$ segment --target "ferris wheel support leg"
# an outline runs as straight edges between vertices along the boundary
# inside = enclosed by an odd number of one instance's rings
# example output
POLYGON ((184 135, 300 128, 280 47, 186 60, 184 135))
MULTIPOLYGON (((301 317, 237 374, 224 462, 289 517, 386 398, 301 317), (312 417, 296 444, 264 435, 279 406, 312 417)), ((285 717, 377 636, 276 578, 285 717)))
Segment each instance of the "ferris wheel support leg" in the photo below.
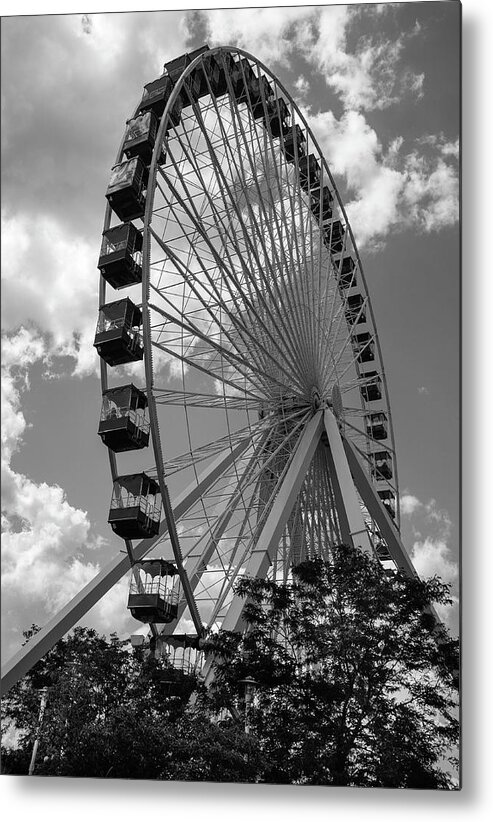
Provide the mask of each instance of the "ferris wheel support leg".
MULTIPOLYGON (((271 563, 271 553, 277 546, 285 528, 320 439, 323 428, 323 418, 322 411, 318 411, 305 426, 277 496, 260 535, 256 541, 255 546, 245 570, 245 576, 264 579, 271 563)), ((242 612, 245 602, 242 597, 234 596, 222 625, 222 630, 235 631, 242 630, 242 612)), ((212 673, 212 659, 207 659, 203 671, 206 683, 210 681, 212 673)))
MULTIPOLYGON (((2 670, 1 689, 3 695, 44 656, 87 612, 91 608, 113 587, 130 568, 130 560, 127 554, 120 553, 111 561, 57 614, 10 659, 2 670)), ((250 442, 248 437, 238 443, 234 449, 220 455, 199 477, 198 482, 192 484, 178 497, 174 507, 174 515, 176 521, 187 512, 232 463, 246 449, 250 442)), ((167 532, 167 524, 164 519, 161 523, 159 534, 155 537, 141 541, 133 550, 134 561, 142 559, 167 532)))
POLYGON ((336 419, 330 409, 325 409, 324 414, 324 423, 330 451, 330 460, 332 464, 333 474, 331 478, 333 482, 339 521, 343 540, 356 547, 373 557, 374 554, 356 493, 348 461, 344 449, 343 442, 336 419))
POLYGON ((387 545, 389 552, 397 567, 408 576, 416 578, 418 575, 409 557, 398 532, 371 482, 353 445, 348 439, 343 438, 343 444, 350 470, 355 484, 370 515, 378 527, 387 545))
MULTIPOLYGON (((343 442, 349 465, 356 485, 364 503, 386 542, 389 552, 397 567, 410 578, 420 578, 412 563, 396 528, 368 477, 353 444, 344 437, 343 442)), ((449 640, 442 621, 431 603, 424 608, 424 612, 430 615, 433 620, 432 632, 438 645, 449 640)))

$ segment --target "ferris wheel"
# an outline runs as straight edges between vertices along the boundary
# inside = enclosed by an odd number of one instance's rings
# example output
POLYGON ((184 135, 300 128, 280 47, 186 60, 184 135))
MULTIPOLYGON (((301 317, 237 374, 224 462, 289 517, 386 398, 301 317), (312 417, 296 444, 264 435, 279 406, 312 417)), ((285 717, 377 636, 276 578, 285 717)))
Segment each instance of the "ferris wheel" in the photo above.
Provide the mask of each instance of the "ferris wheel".
POLYGON ((44 631, 44 652, 128 570, 132 570, 128 605, 134 617, 173 647, 199 646, 207 631, 241 629, 243 601, 234 594, 234 582, 243 575, 288 581, 292 566, 315 555, 329 558, 332 546, 342 543, 357 546, 389 567, 417 575, 399 537, 399 489, 390 403, 377 330, 367 286, 349 222, 328 166, 302 112, 276 77, 257 59, 240 49, 203 47, 167 63, 162 76, 145 86, 143 97, 127 122, 109 182, 100 259, 99 318, 94 342, 101 359, 102 410, 98 433, 108 450, 113 491, 108 521, 127 548, 44 631))

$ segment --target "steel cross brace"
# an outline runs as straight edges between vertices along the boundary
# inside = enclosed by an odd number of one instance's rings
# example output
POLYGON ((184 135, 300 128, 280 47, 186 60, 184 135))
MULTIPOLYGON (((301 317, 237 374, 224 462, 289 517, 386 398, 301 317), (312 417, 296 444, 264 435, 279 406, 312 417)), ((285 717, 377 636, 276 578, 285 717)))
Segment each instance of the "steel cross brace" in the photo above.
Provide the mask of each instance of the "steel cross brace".
MULTIPOLYGON (((109 562, 91 581, 6 663, 2 670, 1 689, 3 695, 44 656, 84 615, 92 607, 112 588, 130 568, 130 560, 127 554, 120 553, 109 562)), ((245 451, 250 442, 250 436, 239 442, 232 450, 221 454, 199 477, 197 482, 192 484, 179 495, 174 506, 174 515, 176 521, 186 514, 187 512, 238 456, 245 451)), ((133 550, 134 559, 139 562, 168 532, 167 522, 162 520, 158 536, 141 541, 133 550)))

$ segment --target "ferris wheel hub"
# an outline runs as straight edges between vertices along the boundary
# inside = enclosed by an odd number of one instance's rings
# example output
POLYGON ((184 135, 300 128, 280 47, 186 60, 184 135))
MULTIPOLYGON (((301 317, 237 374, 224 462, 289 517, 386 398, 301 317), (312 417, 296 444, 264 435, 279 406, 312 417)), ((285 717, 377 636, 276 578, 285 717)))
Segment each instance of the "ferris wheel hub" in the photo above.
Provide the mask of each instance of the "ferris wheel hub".
POLYGON ((311 404, 314 411, 316 411, 320 409, 322 403, 319 390, 316 386, 313 386, 311 393, 311 404))

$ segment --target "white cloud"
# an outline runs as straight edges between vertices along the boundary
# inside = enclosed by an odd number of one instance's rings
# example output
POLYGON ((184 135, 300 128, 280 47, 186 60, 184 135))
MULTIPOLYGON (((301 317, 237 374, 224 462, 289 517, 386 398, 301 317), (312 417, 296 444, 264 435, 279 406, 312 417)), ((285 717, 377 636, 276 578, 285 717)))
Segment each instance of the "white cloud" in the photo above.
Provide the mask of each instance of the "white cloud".
MULTIPOLYGON (((458 205, 459 185, 458 170, 456 164, 447 162, 441 157, 437 159, 430 159, 413 152, 404 157, 402 174, 405 180, 402 195, 402 212, 410 223, 422 228, 427 232, 435 231, 454 224, 458 219, 458 205)), ((453 153, 448 153, 454 159, 453 153)))
POLYGON ((327 84, 338 94, 345 109, 358 109, 365 110, 384 109, 397 102, 407 93, 420 97, 424 77, 417 75, 408 68, 400 69, 401 56, 407 41, 418 33, 416 28, 402 33, 394 40, 386 38, 382 35, 360 37, 352 51, 348 47, 348 35, 352 33, 352 24, 359 21, 362 16, 384 15, 387 10, 383 4, 368 8, 345 6, 328 6, 321 9, 318 24, 318 35, 311 44, 305 44, 308 59, 324 74, 327 84))
MULTIPOLYGON (((20 644, 22 630, 27 627, 25 613, 34 613, 41 622, 54 614, 84 587, 100 569, 99 562, 84 557, 86 552, 99 556, 107 540, 94 534, 86 512, 70 504, 63 489, 57 485, 33 482, 30 478, 12 469, 11 458, 20 447, 27 425, 22 409, 22 396, 29 391, 29 368, 37 362, 46 360, 47 352, 43 339, 35 331, 22 328, 17 334, 5 337, 3 344, 2 379, 2 598, 3 626, 10 639, 2 644, 5 655, 10 656, 20 644)), ((99 630, 118 630, 128 625, 128 616, 122 600, 122 588, 120 584, 91 611, 91 624, 99 630), (118 606, 122 610, 118 620, 118 606)))
POLYGON ((400 505, 401 513, 406 516, 410 516, 422 507, 422 504, 416 496, 406 493, 401 496, 400 501, 400 505))
MULTIPOLYGON (((268 65, 275 63, 286 64, 289 60, 289 54, 293 47, 292 35, 294 30, 307 19, 314 16, 313 8, 299 7, 283 7, 240 9, 221 9, 202 12, 198 18, 206 24, 206 39, 210 45, 228 45, 243 48, 268 65)), ((192 17, 188 23, 192 27, 194 22, 192 17)))
POLYGON ((4 332, 13 332, 21 326, 35 325, 42 334, 49 335, 45 341, 45 356, 70 356, 75 359, 74 374, 81 375, 98 372, 98 360, 93 344, 98 304, 98 272, 96 267, 99 251, 97 237, 92 247, 78 237, 68 237, 53 218, 41 217, 33 221, 19 216, 10 218, 2 214, 2 269, 3 273, 2 302, 2 326, 4 332))
POLYGON ((437 575, 440 577, 443 582, 454 584, 458 578, 458 566, 451 558, 450 551, 445 541, 428 537, 422 541, 416 541, 413 546, 412 555, 412 561, 419 575, 424 579, 437 575))
POLYGON ((300 75, 297 79, 294 84, 295 93, 294 94, 294 98, 299 104, 303 104, 308 93, 309 93, 310 85, 308 80, 304 76, 300 75))
POLYGON ((407 490, 401 497, 401 511, 404 516, 412 517, 413 523, 419 523, 420 531, 414 529, 415 539, 411 552, 411 558, 414 566, 420 577, 425 580, 436 575, 443 582, 451 586, 452 606, 435 605, 440 618, 448 625, 455 615, 458 605, 457 588, 459 572, 458 565, 453 556, 450 544, 453 524, 447 511, 438 507, 436 500, 432 498, 425 504, 407 490), (425 536, 420 532, 426 532, 425 536))
POLYGON ((447 143, 440 134, 432 141, 428 135, 426 139, 416 141, 424 153, 420 154, 416 149, 404 154, 402 137, 393 138, 386 151, 361 112, 348 111, 338 120, 332 112, 323 112, 307 117, 334 175, 342 177, 350 195, 356 195, 346 204, 346 210, 359 247, 376 248, 391 231, 409 228, 426 232, 438 231, 457 222, 459 185, 458 170, 455 154, 449 147, 456 143, 447 143))
POLYGON ((425 386, 419 386, 417 390, 420 395, 428 395, 429 393, 429 389, 425 386))

